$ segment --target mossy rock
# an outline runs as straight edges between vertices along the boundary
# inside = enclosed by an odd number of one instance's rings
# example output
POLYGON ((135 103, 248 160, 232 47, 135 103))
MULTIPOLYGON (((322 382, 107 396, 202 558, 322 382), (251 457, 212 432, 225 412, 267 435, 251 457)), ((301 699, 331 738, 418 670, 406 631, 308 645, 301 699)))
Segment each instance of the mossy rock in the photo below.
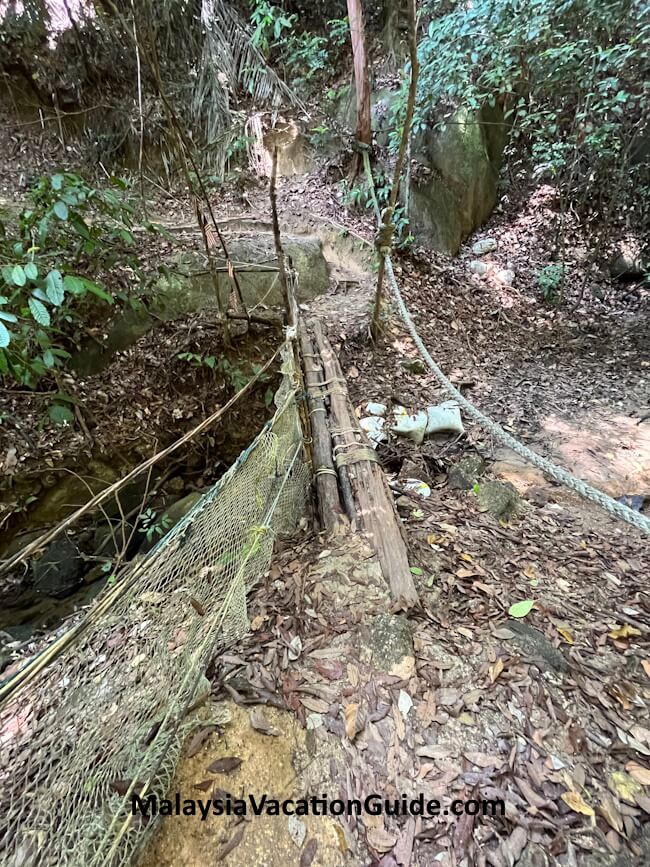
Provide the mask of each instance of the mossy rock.
POLYGON ((413 156, 427 171, 426 180, 420 182, 416 171, 410 189, 411 213, 411 230, 418 241, 441 251, 454 255, 466 237, 487 220, 497 201, 497 184, 502 155, 507 136, 507 128, 500 107, 482 109, 479 114, 460 107, 446 125, 439 128, 427 130, 416 138, 413 156))
POLYGON ((458 463, 452 465, 448 472, 448 484, 450 488, 464 490, 471 490, 478 481, 485 469, 485 462, 479 455, 470 455, 462 458, 458 463))
POLYGON ((478 493, 478 502, 482 511, 486 511, 498 518, 506 519, 515 515, 520 510, 520 498, 512 484, 493 480, 480 483, 478 493))

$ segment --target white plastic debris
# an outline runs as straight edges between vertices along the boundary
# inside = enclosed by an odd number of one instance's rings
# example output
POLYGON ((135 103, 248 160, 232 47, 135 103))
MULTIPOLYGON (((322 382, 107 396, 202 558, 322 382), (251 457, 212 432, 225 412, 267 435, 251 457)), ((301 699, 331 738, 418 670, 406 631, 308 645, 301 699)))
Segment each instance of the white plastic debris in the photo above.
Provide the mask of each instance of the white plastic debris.
POLYGON ((375 402, 369 402, 366 407, 366 411, 372 416, 377 416, 384 417, 387 409, 386 404, 375 402))
POLYGON ((403 717, 406 718, 409 712, 413 706, 413 702, 410 695, 406 692, 404 690, 400 690, 399 694, 398 703, 398 707, 403 717))
POLYGON ((485 238, 474 243, 472 247, 472 252, 476 255, 481 255, 497 250, 497 241, 491 238, 485 238))
POLYGON ((425 433, 429 434, 446 431, 458 433, 463 433, 464 429, 458 405, 455 401, 451 400, 436 406, 429 406, 426 413, 427 419, 425 433))
POLYGON ((377 444, 386 440, 386 434, 382 431, 385 424, 385 419, 377 416, 370 416, 359 420, 359 425, 366 434, 373 448, 377 448, 377 444))
POLYGON ((428 498, 431 494, 431 488, 424 482, 415 478, 408 478, 403 486, 405 490, 414 493, 423 498, 428 498))
POLYGON ((410 415, 404 407, 397 406, 393 408, 394 423, 391 429, 394 433, 410 439, 418 445, 422 443, 426 432, 428 421, 427 413, 423 411, 410 415))

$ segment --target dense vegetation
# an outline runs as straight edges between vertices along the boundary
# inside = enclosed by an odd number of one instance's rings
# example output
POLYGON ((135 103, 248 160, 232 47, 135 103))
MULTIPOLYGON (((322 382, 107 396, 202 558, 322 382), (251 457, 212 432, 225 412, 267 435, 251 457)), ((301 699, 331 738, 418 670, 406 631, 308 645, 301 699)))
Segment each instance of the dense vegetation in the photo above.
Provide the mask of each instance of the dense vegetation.
MULTIPOLYGON (((139 152, 141 183, 143 147, 154 147, 168 182, 179 175, 179 141, 194 149, 188 180, 198 190, 196 170, 204 171, 211 183, 220 184, 233 166, 244 161, 250 140, 247 123, 252 113, 284 106, 299 114, 309 105, 313 144, 325 139, 350 72, 348 6, 338 0, 309 4, 255 0, 235 5, 216 0, 148 0, 134 5, 124 0, 93 0, 67 8, 68 25, 52 43, 53 6, 44 0, 1 4, 0 61, 9 101, 36 103, 57 117, 83 115, 88 152, 111 167, 139 152)), ((556 188, 561 218, 557 236, 562 243, 562 215, 572 213, 590 227, 593 259, 607 257, 611 236, 624 230, 643 238, 650 220, 650 133, 645 109, 650 95, 650 7, 641 0, 563 0, 476 0, 472 3, 427 1, 419 4, 417 37, 420 68, 414 123, 414 135, 447 123, 460 106, 474 119, 485 105, 497 110, 496 119, 508 128, 507 169, 527 183, 546 183, 556 188)), ((130 300, 143 281, 131 234, 134 206, 125 183, 113 178, 105 189, 70 173, 59 172, 35 182, 28 206, 14 225, 0 225, 0 373, 30 388, 54 376, 76 342, 79 325, 92 305, 130 300), (105 286, 101 276, 118 261, 135 275, 131 287, 105 286)), ((404 120, 408 74, 405 29, 400 3, 386 2, 365 10, 371 77, 392 64, 391 81, 402 81, 402 97, 394 101, 389 153, 377 152, 376 175, 381 206, 388 202, 391 154, 396 152, 404 120)), ((339 186, 347 206, 369 207, 367 189, 344 180, 339 186)), ((549 265, 540 278, 541 291, 550 298, 564 275, 562 263, 549 265)), ((393 216, 398 243, 410 241, 407 209, 398 205, 393 216)))

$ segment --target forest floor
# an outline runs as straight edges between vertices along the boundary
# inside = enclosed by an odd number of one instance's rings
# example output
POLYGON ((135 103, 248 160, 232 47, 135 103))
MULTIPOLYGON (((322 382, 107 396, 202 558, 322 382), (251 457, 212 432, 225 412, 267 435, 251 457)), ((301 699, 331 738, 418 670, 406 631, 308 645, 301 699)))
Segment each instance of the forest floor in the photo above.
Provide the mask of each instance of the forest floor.
MULTIPOLYGON (((222 659, 214 676, 215 691, 240 705, 235 725, 178 772, 177 785, 189 787, 207 760, 236 751, 245 763, 217 785, 233 794, 249 791, 256 762, 250 742, 266 737, 251 711, 251 724, 240 709, 279 695, 306 729, 307 743, 295 748, 294 773, 270 786, 275 796, 322 791, 343 799, 378 792, 385 797, 502 797, 506 803, 505 818, 343 820, 338 842, 327 826, 279 820, 273 825, 219 822, 195 841, 168 823, 152 851, 155 864, 199 863, 216 848, 229 864, 254 863, 255 852, 266 851, 266 863, 409 865, 620 865, 648 863, 650 838, 639 831, 650 815, 650 730, 647 726, 650 691, 650 600, 645 586, 650 557, 641 534, 546 479, 466 419, 466 435, 416 445, 396 437, 378 451, 397 493, 423 609, 409 618, 401 657, 387 661, 374 642, 373 629, 403 635, 403 619, 393 615, 373 557, 360 540, 314 537, 279 553, 266 583, 251 599, 252 635, 222 659), (456 490, 447 483, 450 464, 471 453, 486 461, 486 477, 512 482, 521 499, 515 516, 503 521, 482 510, 474 490, 456 490), (536 603, 523 623, 508 618, 508 607, 525 598, 536 603), (402 488, 407 475, 428 483, 432 494, 424 500, 402 488), (289 649, 298 636, 301 650, 296 660, 289 649)), ((615 497, 650 494, 650 427, 637 421, 648 403, 648 292, 640 288, 618 285, 581 267, 585 240, 568 230, 568 277, 562 306, 544 303, 535 281, 539 268, 549 263, 554 204, 543 190, 497 212, 453 260, 422 249, 398 257, 397 275, 419 331, 436 360, 473 402, 526 444, 615 497), (493 267, 485 278, 470 272, 471 244, 488 237, 497 240, 497 250, 482 259, 493 267), (504 285, 495 275, 506 267, 516 272, 513 286, 504 285)), ((336 254, 337 238, 372 243, 372 221, 342 208, 332 188, 311 177, 283 181, 281 192, 283 229, 319 232, 331 249, 334 283, 331 293, 307 306, 305 314, 323 319, 341 360, 359 417, 370 400, 419 410, 447 399, 432 375, 416 365, 417 351, 395 311, 386 308, 379 344, 368 341, 368 322, 375 276, 358 261, 336 254)), ((265 191, 260 189, 221 205, 229 216, 266 214, 265 191)), ((292 718, 271 709, 275 737, 295 737, 292 718)))
MULTIPOLYGON (((215 695, 233 700, 232 724, 181 765, 176 782, 191 791, 208 761, 236 750, 260 750, 275 737, 287 778, 277 779, 278 792, 327 792, 332 796, 424 794, 433 798, 503 798, 505 817, 365 818, 331 823, 219 824, 192 834, 166 823, 146 858, 158 865, 204 863, 217 846, 226 864, 254 863, 261 845, 268 864, 479 865, 536 867, 649 863, 650 842, 642 830, 650 814, 650 601, 646 588, 650 557, 642 535, 523 465, 467 419, 465 436, 414 444, 393 439, 379 454, 396 489, 423 608, 406 619, 391 611, 389 596, 372 553, 358 536, 331 540, 315 534, 279 550, 271 572, 250 599, 251 635, 219 660, 213 679, 215 695), (516 513, 506 521, 482 510, 476 492, 450 487, 449 467, 467 455, 479 455, 486 463, 485 477, 510 481, 520 495, 516 513), (375 648, 373 628, 404 637, 396 657, 388 660, 375 648), (278 698, 289 714, 274 707, 252 727, 240 708, 257 703, 278 705, 278 698), (536 603, 522 624, 508 618, 508 608, 524 598, 536 603), (432 492, 426 499, 403 491, 404 476, 426 481, 432 492)), ((544 303, 535 281, 539 269, 551 261, 553 203, 543 190, 503 204, 453 259, 419 248, 397 257, 397 276, 422 338, 441 367, 475 404, 529 446, 614 496, 650 497, 650 423, 636 424, 649 403, 648 290, 612 283, 582 266, 586 244, 575 227, 566 227, 567 282, 562 306, 544 303), (472 243, 486 237, 497 240, 497 251, 480 258, 494 266, 483 278, 469 271, 472 243), (507 286, 495 274, 506 267, 516 274, 507 286)), ((414 364, 418 354, 396 312, 386 306, 379 343, 367 339, 375 272, 366 266, 374 235, 370 217, 346 211, 322 172, 281 182, 280 205, 283 230, 321 233, 334 270, 332 290, 304 310, 324 321, 346 374, 351 397, 361 417, 369 400, 421 409, 447 399, 431 374, 414 364), (351 239, 360 248, 357 259, 346 252, 351 239)), ((140 431, 149 414, 160 411, 154 429, 177 428, 180 416, 197 419, 206 409, 203 394, 180 388, 168 358, 205 319, 158 329, 129 350, 126 376, 108 367, 94 397, 106 407, 107 430, 140 431)), ((268 194, 262 184, 219 200, 219 217, 268 217, 268 194)), ((45 465, 66 455, 70 441, 38 440, 29 456, 45 465)), ((234 793, 254 784, 245 762, 218 785, 234 793)), ((192 222, 187 209, 156 196, 168 225, 192 222)), ((7 191, 15 179, 0 170, 0 181, 7 191)), ((26 403, 16 401, 9 409, 15 416, 26 403)))

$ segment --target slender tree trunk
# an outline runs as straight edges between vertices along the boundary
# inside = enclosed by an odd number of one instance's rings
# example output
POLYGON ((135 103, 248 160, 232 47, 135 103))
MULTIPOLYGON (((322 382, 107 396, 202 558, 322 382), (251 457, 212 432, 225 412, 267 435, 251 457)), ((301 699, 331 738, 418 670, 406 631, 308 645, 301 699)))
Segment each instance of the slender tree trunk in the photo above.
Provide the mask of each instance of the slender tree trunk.
POLYGON ((393 217, 397 204, 402 168, 410 139, 416 96, 419 67, 417 52, 417 19, 416 0, 408 0, 409 32, 409 50, 411 66, 409 87, 406 112, 400 143, 396 159, 388 206, 383 213, 383 224, 380 228, 376 244, 380 259, 376 294, 370 332, 374 341, 379 337, 381 308, 383 295, 383 280, 385 268, 385 257, 390 254, 392 248, 393 228, 393 217))
MULTIPOLYGON (((362 0, 347 0, 347 5, 353 55, 354 74, 357 109, 357 120, 355 137, 358 144, 370 148, 372 140, 370 90, 362 0)), ((354 176, 359 173, 361 166, 361 160, 358 154, 353 171, 354 176)))

